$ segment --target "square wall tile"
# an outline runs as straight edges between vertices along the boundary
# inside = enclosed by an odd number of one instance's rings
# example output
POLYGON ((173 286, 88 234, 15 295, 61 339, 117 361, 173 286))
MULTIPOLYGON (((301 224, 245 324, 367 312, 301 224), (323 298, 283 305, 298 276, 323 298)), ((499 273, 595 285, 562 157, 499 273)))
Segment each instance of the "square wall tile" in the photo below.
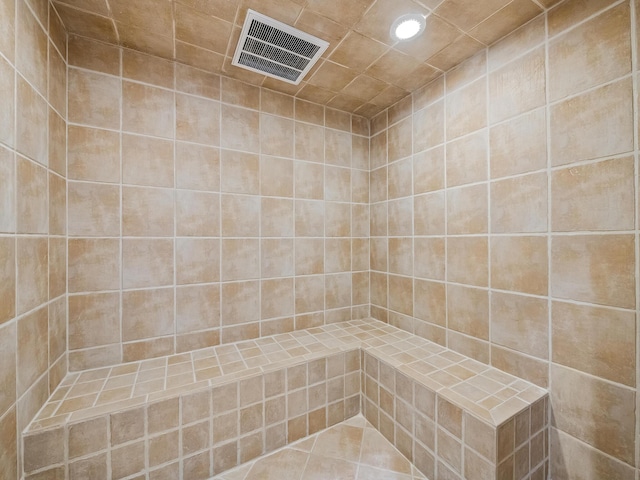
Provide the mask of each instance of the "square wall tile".
POLYGON ((539 170, 545 168, 547 164, 547 130, 545 108, 540 108, 491 127, 489 140, 490 148, 490 172, 491 178, 496 178, 539 170))
POLYGON ((553 105, 551 109, 550 137, 551 145, 550 149, 552 165, 556 166, 586 160, 629 152, 633 149, 633 125, 631 79, 625 79, 596 89, 553 105))
POLYGON ((545 55, 544 48, 539 48, 521 58, 506 65, 489 75, 489 99, 490 111, 489 115, 491 124, 495 123, 544 105, 545 101, 545 55))
POLYGON ((555 387, 550 393, 550 400, 554 408, 554 426, 588 444, 612 456, 629 464, 633 462, 634 450, 633 422, 627 420, 632 417, 635 406, 634 394, 630 389, 603 381, 568 368, 552 365, 551 372, 551 381, 555 387))
POLYGON ((163 187, 174 187, 174 146, 172 142, 155 138, 134 135, 122 134, 122 181, 126 184, 163 187))
POLYGON ((12 319, 15 315, 16 311, 16 285, 17 281, 16 274, 16 240, 12 238, 1 238, 0 241, 0 272, 0 297, 2 300, 0 310, 0 324, 12 319))
POLYGON ((529 355, 544 359, 548 358, 549 331, 548 326, 548 303, 546 299, 537 298, 499 292, 492 292, 491 299, 491 338, 492 342, 529 355))
POLYGON ((450 329, 484 340, 489 340, 489 306, 488 291, 480 289, 454 285, 447 285, 447 292, 448 325, 450 329))
POLYGON ((549 44, 549 87, 550 99, 554 101, 623 76, 631 71, 631 39, 629 6, 626 4, 615 7, 555 39, 549 44))
POLYGON ((446 137, 448 141, 484 127, 487 125, 487 100, 486 79, 481 79, 453 93, 447 95, 446 104, 446 137))
POLYGON ((546 236, 518 236, 512 237, 500 236, 491 238, 491 287, 497 289, 515 291, 537 295, 548 295, 548 242, 546 236))
POLYGON ((117 183, 120 179, 120 135, 113 131, 70 125, 68 129, 68 175, 70 179, 110 183, 117 183))
POLYGON ((99 184, 78 182, 68 182, 68 189, 69 235, 80 236, 114 237, 120 235, 121 222, 120 211, 121 191, 118 185, 99 184))
POLYGON ((176 331, 182 333, 202 330, 220 327, 220 288, 218 284, 212 285, 196 285, 180 287, 176 289, 176 331))
POLYGON ((631 360, 635 351, 633 330, 635 322, 634 312, 584 305, 578 305, 562 302, 552 302, 551 330, 553 357, 554 362, 619 383, 631 386, 635 385, 635 371, 634 364, 631 360))
POLYGON ((633 235, 589 235, 587 236, 552 236, 551 255, 550 293, 553 297, 626 308, 635 308, 635 281, 634 272, 635 256, 633 235))
POLYGON ((177 94, 176 97, 175 129, 176 139, 212 146, 216 146, 220 145, 220 106, 218 102, 190 96, 186 95, 177 94))
POLYGON ((68 272, 69 292, 82 292, 108 290, 115 290, 120 288, 120 241, 116 239, 68 239, 68 272))
POLYGON ((121 80, 113 77, 74 68, 70 68, 68 74, 68 90, 73 91, 74 95, 69 96, 69 103, 68 118, 70 122, 82 124, 89 126, 113 129, 118 129, 120 124, 121 80))
POLYGON ((19 237, 16 244, 17 276, 16 288, 17 292, 16 305, 16 313, 21 314, 26 312, 48 301, 48 243, 46 237, 19 237))
POLYGON ((212 191, 220 191, 220 152, 218 148, 181 142, 176 142, 175 151, 175 179, 177 188, 212 191))
POLYGON ((492 182, 490 186, 491 202, 491 233, 542 233, 547 231, 548 227, 548 178, 546 173, 538 173, 492 182))
POLYGON ((122 274, 123 288, 136 288, 158 286, 172 285, 174 276, 174 241, 170 239, 123 239, 122 244, 122 274))
POLYGON ((174 330, 173 310, 174 306, 174 289, 164 289, 128 291, 122 293, 122 341, 129 341, 171 334, 174 330))
POLYGON ((154 87, 123 81, 122 86, 122 127, 124 131, 167 138, 174 138, 174 93, 154 87))
POLYGON ((49 217, 49 234, 53 234, 62 235, 67 229, 67 183, 65 179, 53 173, 48 173, 48 199, 49 209, 48 213, 49 217))
POLYGON ((628 157, 554 171, 552 175, 551 191, 552 211, 552 230, 558 232, 563 231, 630 230, 634 229, 634 169, 633 158, 628 157))
POLYGON ((17 230, 19 233, 42 234, 48 233, 48 203, 47 192, 48 176, 45 168, 23 157, 18 155, 16 163, 17 217, 17 230))
POLYGON ((122 187, 122 231, 124 236, 155 236, 160 237, 173 236, 174 228, 174 191, 167 189, 163 189, 144 187, 122 187))
POLYGON ((120 326, 120 293, 99 293, 95 294, 69 295, 69 349, 74 349, 91 347, 118 343, 121 339, 120 326))

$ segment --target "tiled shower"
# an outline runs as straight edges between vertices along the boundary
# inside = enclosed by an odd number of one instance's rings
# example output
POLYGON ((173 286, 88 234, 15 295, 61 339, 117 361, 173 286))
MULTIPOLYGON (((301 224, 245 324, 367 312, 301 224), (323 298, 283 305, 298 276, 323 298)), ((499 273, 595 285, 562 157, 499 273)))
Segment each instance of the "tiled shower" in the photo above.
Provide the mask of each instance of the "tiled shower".
MULTIPOLYGON (((640 463, 637 343, 640 196, 638 192, 638 66, 640 1, 565 0, 379 112, 348 112, 198 67, 67 32, 55 5, 43 0, 0 0, 0 427, 0 479, 59 478, 22 472, 23 432, 70 372, 103 372, 144 361, 362 319, 376 319, 522 379, 549 391, 549 479, 638 479, 640 463)), ((71 410, 80 410, 99 396, 95 392, 75 398, 71 410)), ((368 374, 359 356, 363 387, 368 374)))

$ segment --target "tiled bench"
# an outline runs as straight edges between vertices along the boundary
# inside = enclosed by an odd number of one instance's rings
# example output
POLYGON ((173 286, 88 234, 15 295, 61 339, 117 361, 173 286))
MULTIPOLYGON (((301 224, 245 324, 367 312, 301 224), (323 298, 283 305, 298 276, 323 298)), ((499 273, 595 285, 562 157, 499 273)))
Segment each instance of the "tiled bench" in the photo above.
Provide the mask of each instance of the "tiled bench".
POLYGON ((23 466, 26 479, 35 479, 205 479, 286 444, 340 422, 362 411, 368 420, 429 478, 545 479, 548 460, 547 392, 529 383, 379 321, 369 319, 347 322, 112 367, 68 374, 23 435, 23 466))

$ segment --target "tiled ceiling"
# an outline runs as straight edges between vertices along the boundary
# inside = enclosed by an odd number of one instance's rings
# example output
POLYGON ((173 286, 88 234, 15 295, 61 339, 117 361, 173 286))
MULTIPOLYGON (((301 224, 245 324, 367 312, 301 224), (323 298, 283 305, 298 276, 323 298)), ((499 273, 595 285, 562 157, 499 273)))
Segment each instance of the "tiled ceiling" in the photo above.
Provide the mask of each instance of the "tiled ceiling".
POLYGON ((387 107, 539 14, 559 0, 55 0, 56 7, 70 33, 156 55, 336 108, 370 117, 387 107), (249 8, 330 42, 330 46, 319 61, 299 85, 293 85, 233 66, 231 62, 246 14, 249 8), (395 42, 390 35, 390 26, 397 17, 407 13, 420 13, 426 16, 426 28, 418 38, 404 42, 395 42))

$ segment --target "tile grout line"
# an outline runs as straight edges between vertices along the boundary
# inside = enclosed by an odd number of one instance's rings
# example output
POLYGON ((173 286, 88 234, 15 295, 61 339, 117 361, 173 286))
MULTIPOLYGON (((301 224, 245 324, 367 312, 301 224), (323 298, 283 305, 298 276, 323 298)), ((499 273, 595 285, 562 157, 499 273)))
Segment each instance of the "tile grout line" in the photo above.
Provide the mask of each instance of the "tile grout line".
MULTIPOLYGON (((635 151, 634 160, 635 178, 634 219, 636 231, 635 236, 635 267, 634 271, 636 286, 636 312, 640 312, 640 277, 640 238, 639 234, 640 228, 640 163, 639 156, 640 140, 639 135, 640 120, 638 111, 640 90, 638 75, 639 52, 638 47, 640 39, 640 33, 638 29, 638 23, 640 16, 638 9, 640 5, 639 1, 629 1, 630 15, 631 69, 632 73, 633 123, 634 147, 635 151)), ((636 329, 636 336, 635 340, 636 348, 636 421, 635 429, 636 447, 635 452, 636 474, 636 480, 640 479, 640 445, 638 438, 640 431, 640 400, 637 394, 637 389, 640 384, 640 350, 638 346, 640 339, 640 330, 636 329)))
MULTIPOLYGON (((552 380, 553 338, 553 317, 552 313, 553 301, 552 287, 553 267, 552 257, 553 253, 552 217, 553 213, 552 182, 553 163, 552 154, 551 116, 552 108, 549 89, 550 81, 549 42, 549 12, 544 13, 544 36, 545 82, 545 109, 546 151, 546 168, 547 208, 546 212, 547 220, 547 243, 546 247, 547 259, 547 320, 546 324, 547 330, 547 359, 546 372, 547 378, 546 385, 549 392, 549 397, 546 422, 549 427, 545 436, 549 466, 551 463, 551 426, 552 414, 551 402, 552 380)), ((550 474, 550 466, 548 469, 550 474)))

